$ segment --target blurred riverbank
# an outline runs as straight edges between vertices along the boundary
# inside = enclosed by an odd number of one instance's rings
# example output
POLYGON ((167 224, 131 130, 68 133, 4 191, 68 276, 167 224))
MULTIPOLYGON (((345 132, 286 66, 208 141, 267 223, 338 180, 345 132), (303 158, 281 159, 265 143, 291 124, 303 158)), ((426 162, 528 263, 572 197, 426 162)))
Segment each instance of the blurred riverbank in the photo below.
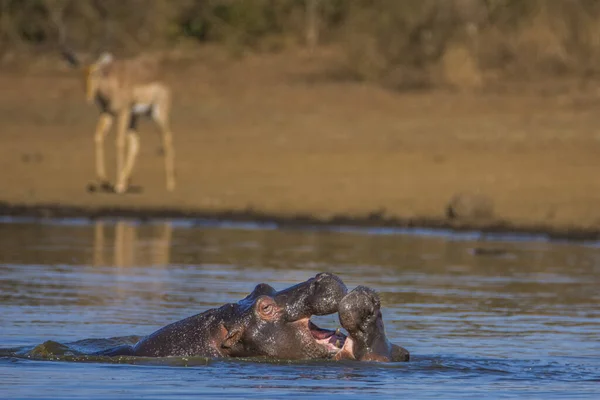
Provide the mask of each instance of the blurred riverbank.
MULTIPOLYGON (((289 51, 276 54, 251 54, 239 59, 209 48, 190 57, 167 61, 166 75, 176 94, 172 114, 178 182, 176 192, 166 193, 158 133, 148 121, 141 124, 141 149, 132 184, 141 187, 143 192, 120 195, 88 192, 87 187, 94 180, 93 133, 98 111, 84 102, 80 76, 62 66, 4 70, 0 77, 3 95, 0 101, 3 140, 0 149, 1 210, 3 214, 103 215, 124 213, 133 216, 193 216, 362 225, 460 227, 536 232, 559 232, 568 236, 595 235, 600 229, 600 179, 600 144, 598 140, 597 100, 593 86, 562 80, 527 86, 506 86, 498 90, 458 92, 447 89, 399 92, 331 75, 339 57, 335 52, 324 48, 314 55, 304 51, 289 51), (494 218, 471 222, 447 221, 445 208, 453 195, 467 192, 480 193, 493 200, 494 218)), ((114 177, 114 131, 105 142, 109 172, 114 177)))

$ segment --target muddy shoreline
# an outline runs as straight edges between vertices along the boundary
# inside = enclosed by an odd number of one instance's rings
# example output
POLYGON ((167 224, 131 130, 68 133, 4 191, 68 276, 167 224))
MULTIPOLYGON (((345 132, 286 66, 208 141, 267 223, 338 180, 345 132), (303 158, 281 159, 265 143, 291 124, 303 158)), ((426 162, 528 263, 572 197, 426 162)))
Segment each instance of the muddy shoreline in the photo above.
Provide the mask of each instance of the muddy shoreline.
MULTIPOLYGON (((6 71, 0 75, 4 95, 0 100, 0 118, 3 138, 0 148, 0 215, 39 217, 66 217, 178 218, 268 223, 291 227, 364 227, 413 228, 532 235, 553 239, 600 240, 600 143, 597 94, 566 83, 545 82, 545 92, 463 93, 442 90, 422 92, 392 92, 362 82, 319 79, 333 64, 327 53, 309 58, 298 53, 247 56, 238 60, 203 56, 185 63, 170 63, 165 74, 174 91, 173 124, 177 186, 173 192, 166 191, 164 167, 156 127, 146 120, 140 122, 140 150, 130 183, 141 190, 120 196, 88 189, 96 177, 94 159, 94 131, 99 111, 84 102, 80 78, 69 70, 6 71), (486 197, 493 212, 487 219, 447 219, 449 201, 462 192, 486 197)), ((116 180, 115 135, 111 131, 103 144, 109 182, 116 180)))
POLYGON ((254 210, 224 210, 220 211, 195 209, 186 210, 173 208, 131 207, 85 207, 50 204, 23 205, 0 202, 0 217, 25 217, 41 219, 82 218, 92 220, 106 218, 121 218, 137 220, 145 222, 155 219, 178 219, 210 221, 267 224, 275 224, 279 228, 302 228, 313 229, 338 227, 347 228, 392 228, 403 229, 407 228, 441 230, 455 233, 470 232, 485 234, 497 234, 531 236, 551 240, 584 241, 600 241, 600 229, 554 227, 542 225, 520 225, 506 221, 497 220, 486 222, 462 222, 439 218, 410 218, 388 217, 375 214, 359 215, 338 214, 326 219, 307 214, 272 214, 254 210))

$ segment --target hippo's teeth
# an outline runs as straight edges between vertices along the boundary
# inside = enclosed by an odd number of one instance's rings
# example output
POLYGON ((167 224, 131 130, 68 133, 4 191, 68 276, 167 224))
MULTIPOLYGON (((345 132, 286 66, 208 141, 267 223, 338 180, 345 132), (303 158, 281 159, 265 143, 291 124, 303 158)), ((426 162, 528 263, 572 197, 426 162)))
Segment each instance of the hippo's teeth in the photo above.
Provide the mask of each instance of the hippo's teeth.
POLYGON ((340 328, 337 328, 335 332, 336 337, 337 336, 341 335, 341 331, 340 328))
POLYGON ((341 345, 341 342, 338 338, 335 343, 335 347, 339 348, 343 347, 341 345))

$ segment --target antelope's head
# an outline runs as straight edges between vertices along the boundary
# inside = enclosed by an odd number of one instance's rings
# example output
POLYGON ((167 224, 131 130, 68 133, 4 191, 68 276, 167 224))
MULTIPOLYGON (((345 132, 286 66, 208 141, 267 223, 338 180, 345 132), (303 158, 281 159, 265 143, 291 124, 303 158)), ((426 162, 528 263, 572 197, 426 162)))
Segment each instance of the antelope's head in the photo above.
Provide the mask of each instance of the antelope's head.
POLYGON ((114 59, 113 55, 107 52, 102 53, 95 61, 87 63, 82 63, 80 59, 71 51, 67 49, 62 49, 62 55, 70 66, 81 70, 83 74, 83 80, 85 91, 86 100, 90 103, 94 102, 97 90, 98 90, 101 80, 106 77, 109 73, 113 64, 114 59))
POLYGON ((101 80, 107 76, 114 60, 112 54, 106 52, 101 54, 99 58, 94 62, 85 66, 83 69, 86 98, 89 103, 93 103, 101 80))

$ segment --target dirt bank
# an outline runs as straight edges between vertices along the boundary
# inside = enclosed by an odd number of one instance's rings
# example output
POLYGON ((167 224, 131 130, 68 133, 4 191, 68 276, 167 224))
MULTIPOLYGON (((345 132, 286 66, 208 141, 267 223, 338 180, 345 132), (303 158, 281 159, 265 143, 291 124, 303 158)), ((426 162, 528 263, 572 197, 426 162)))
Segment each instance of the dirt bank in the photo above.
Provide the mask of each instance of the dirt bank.
MULTIPOLYGON (((80 78, 72 72, 58 68, 1 71, 0 119, 1 123, 0 170, 2 213, 33 213, 41 208, 95 214, 135 212, 139 215, 163 212, 170 215, 235 216, 330 222, 346 220, 370 224, 460 226, 445 220, 445 205, 456 192, 477 191, 493 199, 496 218, 479 227, 594 235, 600 230, 600 150, 597 115, 600 103, 589 86, 551 84, 534 91, 472 93, 432 92, 393 93, 370 85, 345 81, 330 73, 333 56, 325 52, 312 58, 300 53, 254 56, 235 61, 213 53, 200 53, 194 61, 171 62, 166 74, 177 95, 173 112, 178 186, 174 193, 165 192, 163 164, 158 152, 159 138, 150 123, 142 123, 142 148, 132 182, 144 191, 121 196, 86 191, 88 184, 94 181, 93 132, 97 110, 84 104, 80 78)), ((114 167, 114 132, 107 140, 108 166, 114 167)))

